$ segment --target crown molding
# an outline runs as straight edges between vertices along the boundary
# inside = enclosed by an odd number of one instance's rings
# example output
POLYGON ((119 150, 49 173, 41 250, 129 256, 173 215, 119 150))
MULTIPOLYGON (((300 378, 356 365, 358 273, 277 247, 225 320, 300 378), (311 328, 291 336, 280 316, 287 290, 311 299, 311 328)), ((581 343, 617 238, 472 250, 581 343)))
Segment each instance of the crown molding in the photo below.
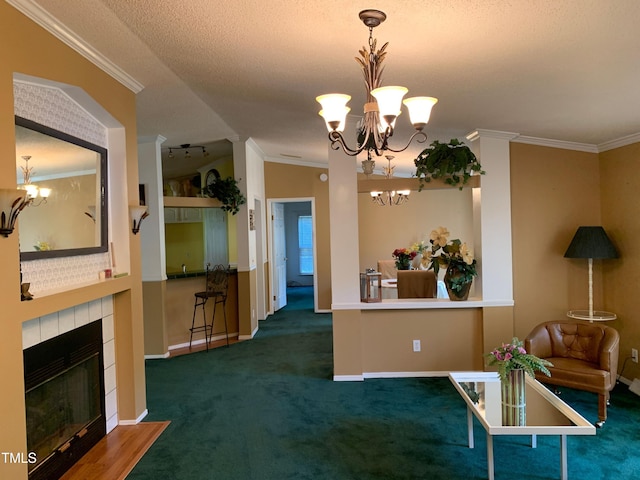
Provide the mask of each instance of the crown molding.
POLYGON ((307 167, 319 168, 324 169, 328 169, 328 163, 324 163, 318 162, 307 161, 300 159, 287 158, 287 159, 280 157, 265 156, 264 159, 265 162, 277 163, 293 165, 307 167))
POLYGON ((143 90, 145 87, 100 53, 94 48, 39 5, 32 0, 5 0, 11 5, 50 33, 108 74, 136 94, 143 90))
POLYGON ((597 146, 599 152, 602 152, 626 146, 632 144, 640 142, 640 132, 635 134, 630 135, 617 139, 602 143, 597 146))
POLYGON ((593 153, 599 153, 598 145, 590 144, 557 140, 540 138, 527 136, 520 136, 520 135, 512 140, 514 142, 563 149, 593 153))
POLYGON ((472 142, 482 137, 487 138, 491 138, 510 141, 517 137, 518 137, 518 133, 511 132, 490 130, 482 129, 477 129, 473 131, 466 135, 466 139, 472 142))

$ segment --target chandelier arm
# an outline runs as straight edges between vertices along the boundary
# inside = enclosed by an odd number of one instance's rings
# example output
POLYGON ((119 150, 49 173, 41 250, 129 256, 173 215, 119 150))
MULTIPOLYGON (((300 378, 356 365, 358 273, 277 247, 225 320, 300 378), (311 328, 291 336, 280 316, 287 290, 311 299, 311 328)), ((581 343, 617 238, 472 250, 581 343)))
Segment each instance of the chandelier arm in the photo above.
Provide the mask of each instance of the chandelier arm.
POLYGON ((425 143, 427 139, 427 135, 421 131, 416 131, 409 139, 407 143, 403 148, 399 149, 394 149, 390 147, 385 143, 386 148, 384 149, 396 153, 403 152, 410 146, 413 140, 417 137, 417 143, 425 143))
POLYGON ((333 150, 337 150, 341 147, 345 153, 350 156, 356 156, 361 153, 364 149, 364 147, 360 147, 359 149, 355 150, 348 147, 341 133, 336 131, 333 131, 328 134, 329 139, 331 142, 331 147, 333 150))

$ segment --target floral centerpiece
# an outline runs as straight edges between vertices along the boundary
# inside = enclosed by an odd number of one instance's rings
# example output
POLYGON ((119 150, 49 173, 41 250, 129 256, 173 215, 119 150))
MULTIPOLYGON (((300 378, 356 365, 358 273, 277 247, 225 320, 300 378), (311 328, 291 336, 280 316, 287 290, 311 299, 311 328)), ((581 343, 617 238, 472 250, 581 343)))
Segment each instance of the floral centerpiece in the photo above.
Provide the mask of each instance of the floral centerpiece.
POLYGON ((431 232, 430 237, 431 248, 429 253, 430 257, 429 265, 428 269, 433 269, 437 277, 440 267, 446 267, 447 271, 444 280, 451 299, 466 299, 473 279, 477 275, 476 262, 473 253, 465 243, 458 239, 448 240, 450 233, 445 227, 439 227, 431 232))
POLYGON ((514 337, 511 342, 507 344, 503 343, 501 347, 496 348, 491 352, 485 355, 488 359, 488 366, 498 366, 498 375, 503 382, 506 381, 510 372, 515 369, 522 369, 532 377, 535 377, 535 371, 539 371, 550 377, 551 374, 547 367, 554 365, 550 362, 531 354, 527 353, 523 346, 523 342, 516 337, 514 337))
POLYGON ((417 252, 406 248, 401 248, 399 249, 395 249, 392 254, 395 260, 395 265, 398 270, 409 270, 411 261, 417 256, 417 252))
POLYGON ((509 344, 503 343, 501 347, 496 348, 491 352, 485 355, 488 359, 488 366, 497 366, 501 384, 502 424, 509 426, 517 426, 526 425, 526 396, 525 373, 535 378, 535 371, 540 371, 550 377, 550 373, 547 367, 553 365, 548 361, 526 352, 521 341, 515 336, 509 344))

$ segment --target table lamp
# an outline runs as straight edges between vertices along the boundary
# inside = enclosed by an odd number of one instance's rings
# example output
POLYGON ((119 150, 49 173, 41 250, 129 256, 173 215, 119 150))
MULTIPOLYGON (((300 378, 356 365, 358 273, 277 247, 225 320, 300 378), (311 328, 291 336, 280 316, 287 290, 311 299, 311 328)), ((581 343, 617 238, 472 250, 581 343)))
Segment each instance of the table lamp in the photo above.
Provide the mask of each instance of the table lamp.
POLYGON ((593 259, 600 259, 617 258, 618 254, 602 226, 580 226, 577 230, 571 242, 564 255, 565 258, 587 258, 589 269, 588 277, 589 287, 589 312, 577 310, 568 312, 568 316, 579 319, 596 320, 612 320, 616 318, 615 314, 607 312, 594 312, 593 307, 593 259))

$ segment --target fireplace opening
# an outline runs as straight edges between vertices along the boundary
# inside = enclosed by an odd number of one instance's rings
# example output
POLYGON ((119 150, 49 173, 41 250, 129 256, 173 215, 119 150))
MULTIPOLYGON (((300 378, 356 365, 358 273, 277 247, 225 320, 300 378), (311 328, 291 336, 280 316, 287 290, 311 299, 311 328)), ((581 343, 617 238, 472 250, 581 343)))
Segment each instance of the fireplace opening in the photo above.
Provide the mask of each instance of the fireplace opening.
POLYGON ((98 320, 24 350, 26 416, 28 452, 36 453, 36 462, 29 465, 29 479, 34 480, 59 478, 106 434, 103 361, 102 322, 98 320))

